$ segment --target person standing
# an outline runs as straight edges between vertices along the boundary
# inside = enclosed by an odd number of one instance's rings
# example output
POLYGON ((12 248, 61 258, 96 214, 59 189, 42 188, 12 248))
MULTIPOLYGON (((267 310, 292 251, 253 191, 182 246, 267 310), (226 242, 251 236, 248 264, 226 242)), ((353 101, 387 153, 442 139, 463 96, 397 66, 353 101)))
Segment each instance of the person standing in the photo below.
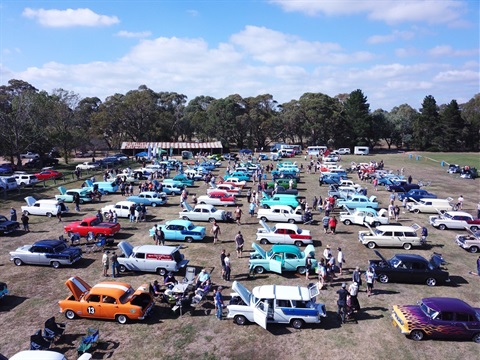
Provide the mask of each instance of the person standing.
POLYGON ((352 281, 357 283, 359 287, 362 285, 361 272, 359 266, 356 266, 356 267, 352 275, 352 281))
POLYGON ((242 257, 243 248, 244 244, 244 240, 243 236, 239 230, 235 238, 236 247, 237 257, 240 258, 242 257))
POLYGON ((21 221, 23 226, 24 231, 26 232, 30 232, 29 227, 29 218, 26 213, 23 213, 21 217, 21 221))
POLYGON ((213 234, 213 243, 216 244, 219 239, 218 240, 218 235, 221 234, 221 231, 219 226, 215 220, 212 225, 211 233, 213 234))
POLYGON ((306 258, 306 262, 305 266, 306 270, 305 272, 306 280, 309 280, 309 274, 312 267, 312 255, 309 253, 306 258))
POLYGON ((463 206, 464 200, 463 195, 460 195, 457 200, 457 206, 459 211, 462 210, 463 210, 463 206))
POLYGON ((74 196, 75 209, 77 212, 80 211, 80 197, 78 193, 75 193, 74 196))
POLYGON ((477 207, 477 218, 480 219, 480 202, 478 202, 477 207))
POLYGON ((62 222, 62 207, 60 203, 59 202, 56 206, 57 214, 57 218, 59 222, 62 222))
POLYGON ((129 209, 129 222, 132 222, 132 224, 135 220, 135 210, 136 206, 135 204, 131 204, 130 208, 129 209))
POLYGON ((338 271, 341 276, 343 273, 343 263, 345 263, 345 261, 342 249, 339 247, 338 246, 337 251, 338 249, 337 260, 339 271, 338 271))
POLYGON ((109 250, 105 251, 102 257, 103 275, 104 277, 108 277, 109 261, 109 250))
POLYGON ((318 289, 321 290, 324 288, 326 277, 327 279, 327 276, 325 264, 325 260, 322 258, 321 258, 317 266, 318 266, 317 272, 318 274, 318 289))
POLYGON ((223 310, 224 305, 223 303, 222 290, 222 286, 218 287, 215 296, 215 302, 216 312, 216 316, 218 320, 222 320, 223 310))
POLYGON ((346 312, 347 298, 348 292, 346 289, 346 284, 342 282, 341 288, 336 292, 338 295, 337 306, 338 308, 337 313, 342 323, 345 323, 346 312))
POLYGON ((102 214, 101 211, 102 210, 98 210, 95 216, 96 216, 96 218, 100 221, 98 222, 103 223, 104 219, 102 214))
POLYGON ((326 234, 328 233, 329 222, 330 218, 326 213, 325 215, 322 219, 322 223, 325 235, 326 234))
POLYGON ((225 268, 225 264, 226 250, 224 249, 222 249, 220 257, 222 270, 222 279, 225 280, 225 273, 226 269, 225 268))
POLYGON ((251 203, 251 197, 252 193, 250 187, 247 192, 247 203, 251 203))
POLYGON ((241 217, 243 212, 242 211, 240 207, 238 205, 235 210, 235 220, 237 224, 237 225, 241 225, 241 217))
POLYGON ((375 273, 372 267, 369 267, 365 273, 366 282, 367 286, 367 295, 368 297, 372 295, 373 295, 373 290, 375 279, 375 273))
POLYGON ((256 205, 254 201, 251 201, 249 205, 249 212, 252 218, 254 216, 255 210, 256 205))
POLYGON ((231 270, 231 266, 230 253, 227 253, 224 259, 225 267, 225 279, 226 281, 230 281, 231 270))
POLYGON ((353 310, 358 311, 360 310, 360 305, 358 299, 358 294, 359 288, 358 283, 354 281, 354 282, 351 283, 348 289, 348 291, 351 297, 352 306, 353 310))
POLYGON ((329 227, 332 234, 335 235, 336 233, 336 227, 338 222, 335 216, 331 216, 329 219, 329 227))
POLYGON ((119 265, 118 260, 118 256, 117 256, 115 251, 112 252, 111 261, 112 273, 112 277, 115 278, 118 276, 118 267, 119 265))
POLYGON ((480 276, 480 255, 477 260, 477 275, 480 276))
POLYGON ((400 213, 400 207, 397 205, 395 205, 394 209, 394 213, 395 221, 398 222, 400 213))
POLYGON ((161 226, 158 226, 156 231, 158 239, 158 244, 164 246, 165 244, 165 235, 163 231, 161 226))
POLYGON ((17 213, 15 209, 16 208, 11 207, 10 212, 10 221, 17 221, 17 213))

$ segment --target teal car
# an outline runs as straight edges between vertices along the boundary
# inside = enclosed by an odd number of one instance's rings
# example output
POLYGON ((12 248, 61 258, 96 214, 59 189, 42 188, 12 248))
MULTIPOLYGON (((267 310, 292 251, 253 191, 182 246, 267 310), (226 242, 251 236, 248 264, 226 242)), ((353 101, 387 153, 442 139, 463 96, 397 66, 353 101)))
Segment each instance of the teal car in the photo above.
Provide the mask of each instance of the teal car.
POLYGON ((94 182, 94 183, 90 180, 85 180, 86 186, 92 189, 98 186, 98 190, 104 194, 110 194, 114 193, 118 191, 118 185, 116 180, 112 181, 108 181, 94 182))
POLYGON ((307 270, 306 265, 306 259, 309 254, 312 258, 312 268, 317 268, 317 261, 315 258, 315 250, 313 245, 307 245, 303 252, 297 245, 273 245, 271 250, 267 251, 257 244, 253 242, 252 246, 255 251, 250 255, 249 266, 250 273, 263 274, 266 270, 280 274, 284 271, 292 271, 297 272, 300 274, 305 274, 307 270))
MULTIPOLYGON (((283 188, 288 189, 289 187, 290 181, 291 179, 287 178, 278 178, 274 181, 271 181, 267 182, 267 188, 272 189, 275 187, 275 182, 280 186, 285 187, 283 188)), ((297 183, 296 179, 292 179, 293 180, 293 183, 292 188, 295 189, 297 188, 297 183)))
POLYGON ((173 185, 171 186, 178 188, 182 188, 182 190, 184 186, 182 182, 176 180, 170 179, 164 179, 162 182, 163 185, 168 184, 173 185))
POLYGON ((248 173, 235 171, 229 174, 227 174, 223 177, 225 181, 226 180, 229 178, 233 178, 231 177, 237 178, 241 181, 250 181, 251 176, 248 173))
POLYGON ((261 200, 261 206, 264 208, 269 208, 274 205, 284 205, 291 206, 294 210, 299 204, 298 198, 296 195, 286 194, 277 194, 270 196, 264 192, 263 193, 263 197, 261 200))
POLYGON ((79 194, 80 204, 88 203, 92 202, 91 190, 85 188, 75 189, 71 189, 67 190, 65 187, 61 186, 57 188, 60 192, 60 195, 55 195, 55 199, 58 200, 69 203, 73 203, 74 201, 74 196, 75 194, 79 194))
POLYGON ((186 175, 182 174, 178 174, 171 180, 178 182, 179 182, 183 185, 187 186, 188 187, 193 187, 194 185, 194 180, 187 177, 186 175))

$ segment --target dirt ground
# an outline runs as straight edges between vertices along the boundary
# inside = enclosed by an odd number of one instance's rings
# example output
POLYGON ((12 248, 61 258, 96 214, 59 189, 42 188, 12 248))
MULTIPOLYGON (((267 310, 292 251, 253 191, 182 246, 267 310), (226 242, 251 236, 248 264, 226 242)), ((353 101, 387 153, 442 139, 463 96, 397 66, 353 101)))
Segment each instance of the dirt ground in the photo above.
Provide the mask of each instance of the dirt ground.
MULTIPOLYGON (((404 284, 376 284, 374 296, 367 298, 364 287, 358 297, 362 308, 357 323, 340 324, 336 316, 336 292, 343 282, 351 281, 351 272, 357 265, 364 269, 370 259, 375 258, 375 253, 358 243, 357 236, 362 227, 339 224, 337 235, 324 234, 319 224, 299 225, 311 230, 315 240, 316 256, 320 257, 326 245, 331 245, 335 257, 337 247, 341 246, 346 257, 345 272, 340 276, 318 296, 318 301, 326 304, 328 315, 321 324, 296 330, 289 326, 273 325, 266 330, 255 324, 239 326, 229 320, 220 322, 215 319, 212 298, 208 297, 192 315, 175 313, 164 303, 158 302, 151 317, 144 321, 121 325, 111 321, 78 319, 71 321, 59 314, 58 300, 68 297, 69 292, 64 283, 70 276, 77 275, 92 285, 104 280, 101 267, 101 252, 84 255, 83 259, 72 267, 54 269, 49 267, 27 266, 16 267, 10 260, 9 251, 41 239, 56 238, 63 233, 63 226, 67 223, 93 214, 103 206, 121 200, 121 194, 104 196, 101 203, 82 206, 78 213, 70 203, 71 213, 60 222, 55 218, 30 216, 30 233, 17 232, 0 238, 0 280, 8 284, 10 295, 0 302, 0 353, 7 356, 29 347, 29 338, 51 316, 67 323, 66 336, 52 348, 65 354, 68 359, 75 359, 78 343, 89 327, 100 328, 100 342, 93 352, 94 359, 270 359, 308 358, 326 356, 330 359, 376 359, 399 358, 404 359, 444 358, 455 348, 454 358, 473 359, 478 357, 478 345, 471 342, 427 341, 417 343, 404 337, 392 324, 390 315, 393 304, 412 304, 426 296, 447 296, 458 297, 479 308, 480 302, 478 297, 480 278, 469 274, 474 269, 478 256, 467 252, 455 245, 454 238, 458 231, 439 231, 428 225, 428 214, 402 213, 398 222, 406 225, 416 223, 429 228, 428 248, 409 251, 428 258, 433 251, 442 253, 447 261, 452 280, 452 285, 432 287, 404 284)), ((306 286, 315 281, 313 273, 309 281, 297 274, 278 275, 270 273, 248 278, 248 256, 259 224, 257 218, 249 216, 245 196, 239 198, 244 212, 241 225, 221 223, 220 244, 213 244, 209 223, 196 223, 206 227, 208 237, 203 241, 189 244, 174 243, 182 246, 182 252, 198 272, 204 266, 210 271, 214 284, 226 288, 223 293, 228 303, 231 284, 221 279, 220 252, 225 249, 232 254, 232 280, 238 280, 249 289, 262 284, 285 284, 306 286), (238 230, 242 231, 246 240, 244 257, 235 257, 234 237, 238 230)), ((456 199, 462 193, 465 198, 465 210, 475 215, 479 198, 478 180, 464 180, 449 174, 438 163, 425 160, 417 161, 404 154, 361 157, 345 156, 342 163, 345 168, 354 160, 385 160, 386 168, 395 172, 403 168, 406 176, 413 175, 414 182, 420 179, 432 182, 426 189, 442 198, 449 196, 456 199)), ((126 240, 134 245, 153 244, 147 232, 154 224, 177 218, 180 209, 178 196, 172 196, 166 206, 148 209, 148 223, 130 223, 125 219, 120 220, 122 229, 115 241, 126 240)), ((25 196, 31 195, 37 198, 49 198, 58 193, 55 185, 48 188, 23 189, 14 199, 0 199, 0 213, 8 216, 10 206, 15 207, 19 213, 25 196)), ((300 194, 310 203, 314 195, 326 197, 328 186, 319 187, 317 174, 302 173, 302 179, 299 185, 300 194)), ((160 278, 156 274, 128 273, 119 278, 136 287, 160 278)), ((377 195, 382 207, 387 207, 389 193, 381 187, 376 193, 370 183, 363 183, 368 189, 368 195, 377 195)), ((191 194, 203 195, 206 191, 207 185, 199 181, 195 187, 189 189, 191 194)), ((381 248, 380 252, 386 257, 406 251, 402 249, 381 248)), ((214 174, 224 176, 226 161, 214 174)), ((79 187, 79 182, 66 183, 67 188, 79 187)), ((315 210, 314 219, 320 221, 322 216, 315 210)), ((295 157, 295 161, 306 164, 303 157, 295 157)), ((182 278, 184 274, 179 272, 175 277, 182 278)), ((358 180, 354 174, 351 179, 358 180)))

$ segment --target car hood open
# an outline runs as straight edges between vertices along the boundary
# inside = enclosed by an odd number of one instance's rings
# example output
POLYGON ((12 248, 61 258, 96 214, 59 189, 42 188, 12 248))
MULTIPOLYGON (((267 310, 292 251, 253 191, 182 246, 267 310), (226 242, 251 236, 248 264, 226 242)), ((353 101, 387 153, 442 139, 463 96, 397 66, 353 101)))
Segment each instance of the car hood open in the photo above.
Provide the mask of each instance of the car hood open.
POLYGON ((133 251, 133 247, 129 242, 125 241, 121 241, 117 246, 121 251, 126 258, 130 257, 133 251))
POLYGON ((240 296, 244 303, 248 305, 250 302, 251 292, 247 289, 241 284, 237 281, 234 281, 232 285, 232 290, 235 292, 240 296))
POLYGON ((91 288, 91 286, 79 277, 75 276, 68 279, 65 284, 69 288, 73 295, 76 301, 80 301, 80 300, 91 288))
POLYGON ((266 251, 261 247, 257 244, 256 243, 252 243, 252 246, 255 251, 264 259, 266 258, 266 251))

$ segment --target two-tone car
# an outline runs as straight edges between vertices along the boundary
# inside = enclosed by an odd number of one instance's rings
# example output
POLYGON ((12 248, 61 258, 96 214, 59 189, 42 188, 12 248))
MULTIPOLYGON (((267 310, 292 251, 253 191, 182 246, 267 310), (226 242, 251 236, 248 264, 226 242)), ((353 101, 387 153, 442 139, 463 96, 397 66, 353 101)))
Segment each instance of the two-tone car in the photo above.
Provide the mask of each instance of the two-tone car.
POLYGON ((279 223, 271 228, 263 221, 261 219, 259 223, 262 225, 262 228, 257 229, 256 237, 256 241, 257 241, 264 245, 267 244, 293 244, 297 246, 312 244, 313 242, 311 234, 309 230, 299 228, 296 224, 286 223, 279 223))
POLYGON ((434 227, 440 230, 452 229, 463 230, 467 227, 473 231, 477 231, 480 227, 480 219, 476 219, 470 214, 466 212, 462 211, 448 211, 436 216, 430 216, 430 224, 434 227))
POLYGON ((421 247, 425 245, 425 240, 418 234, 418 230, 422 228, 415 223, 411 226, 389 225, 382 225, 373 229, 367 224, 364 225, 368 228, 368 231, 359 231, 358 236, 359 242, 371 249, 378 247, 402 247, 406 250, 410 250, 413 246, 421 247))
POLYGON ((118 184, 116 180, 112 181, 106 181, 92 182, 92 181, 87 179, 86 181, 85 179, 85 184, 89 187, 94 189, 96 188, 104 194, 112 194, 117 192, 118 190, 118 184))
POLYGON ((142 204, 146 206, 150 206, 154 207, 164 205, 168 202, 167 195, 164 193, 159 193, 152 191, 144 191, 136 195, 132 195, 127 198, 128 201, 134 202, 138 204, 142 204))
POLYGON ((188 203, 184 203, 184 208, 179 214, 179 218, 185 220, 214 222, 215 221, 227 221, 227 215, 225 210, 219 210, 214 206, 210 204, 197 204, 193 209, 188 203))
POLYGON ((78 261, 82 258, 82 249, 75 247, 68 247, 65 241, 57 240, 40 240, 31 245, 25 245, 18 248, 14 251, 10 252, 10 259, 15 265, 20 266, 24 264, 35 265, 46 265, 51 266, 56 269, 62 266, 71 265, 78 261))
MULTIPOLYGON (((206 235, 206 228, 202 226, 198 226, 194 225, 191 221, 180 219, 167 221, 165 224, 156 225, 159 228, 163 230, 165 240, 176 241, 184 241, 190 243, 194 241, 200 241, 204 239, 206 235)), ((155 232, 155 226, 149 230, 150 236, 154 236, 155 232)))
POLYGON ((284 205, 289 206, 295 209, 296 208, 300 205, 298 200, 298 196, 293 195, 289 194, 274 194, 270 196, 264 192, 262 194, 263 196, 260 203, 260 206, 264 208, 269 208, 275 205, 284 205))
POLYGON ((365 224, 376 227, 376 226, 389 224, 388 211, 385 209, 381 209, 377 212, 375 209, 369 208, 358 208, 351 210, 346 207, 346 211, 340 211, 339 221, 348 226, 349 225, 353 224, 365 226, 365 224))
POLYGON ((379 207, 376 196, 372 196, 368 197, 364 195, 357 194, 353 194, 344 199, 337 199, 337 207, 346 207, 350 209, 359 208, 373 208, 375 209, 379 207))
POLYGON ((210 204, 216 206, 233 206, 237 205, 235 196, 233 195, 228 194, 222 191, 213 191, 206 195, 202 195, 197 198, 197 202, 200 204, 210 204))
POLYGON ((274 222, 283 222, 294 223, 303 221, 303 214, 302 210, 300 206, 297 206, 294 210, 291 206, 285 205, 274 205, 268 208, 259 208, 257 212, 257 218, 265 222, 269 221, 274 222))
POLYGON ((74 202, 74 198, 78 193, 79 199, 79 203, 81 204, 93 202, 92 193, 90 190, 84 188, 74 189, 66 189, 65 187, 61 186, 57 188, 60 192, 60 195, 55 195, 55 199, 59 201, 61 201, 69 203, 73 203, 74 202))

